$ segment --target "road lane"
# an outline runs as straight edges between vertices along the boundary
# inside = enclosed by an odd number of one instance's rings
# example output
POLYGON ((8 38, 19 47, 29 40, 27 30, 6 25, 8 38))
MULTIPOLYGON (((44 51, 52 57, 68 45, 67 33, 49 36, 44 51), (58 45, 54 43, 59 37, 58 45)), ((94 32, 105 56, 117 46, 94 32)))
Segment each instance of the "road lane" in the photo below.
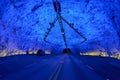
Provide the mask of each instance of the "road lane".
POLYGON ((23 68, 22 69, 22 70, 14 72, 14 73, 4 76, 2 79, 7 80, 25 80, 23 79, 30 80, 34 80, 32 79, 39 80, 41 77, 42 80, 46 80, 46 77, 48 79, 51 74, 56 66, 57 66, 58 62, 60 62, 62 58, 61 56, 56 56, 54 57, 42 60, 38 62, 28 65, 23 68))
POLYGON ((5 61, 5 62, 0 64, 0 80, 120 80, 120 75, 119 77, 120 72, 120 68, 113 66, 113 64, 109 64, 113 61, 111 58, 91 57, 87 56, 76 56, 64 54, 63 55, 49 56, 18 56, 6 58, 6 60, 2 59, 1 61, 5 61))

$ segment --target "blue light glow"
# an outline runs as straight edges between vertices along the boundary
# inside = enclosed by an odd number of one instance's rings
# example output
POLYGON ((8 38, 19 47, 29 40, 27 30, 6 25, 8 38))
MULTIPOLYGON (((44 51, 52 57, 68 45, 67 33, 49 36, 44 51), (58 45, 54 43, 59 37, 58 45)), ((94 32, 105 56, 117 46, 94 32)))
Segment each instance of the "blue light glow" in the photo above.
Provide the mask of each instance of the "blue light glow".
MULTIPOLYGON (((8 52, 18 50, 24 50, 22 51, 31 50, 37 50, 40 48, 46 50, 56 51, 56 53, 62 52, 62 51, 65 47, 62 36, 60 30, 59 24, 57 23, 50 33, 46 40, 50 42, 51 43, 45 43, 43 39, 46 33, 45 33, 50 26, 48 22, 52 22, 56 16, 53 8, 52 1, 53 0, 44 0, 46 1, 40 0, 1 0, 0 7, 0 52, 4 51, 2 50, 7 50, 8 52)), ((62 16, 67 20, 72 23, 74 23, 74 27, 78 29, 78 31, 82 33, 87 39, 86 43, 80 44, 80 43, 83 39, 76 33, 66 24, 63 21, 63 25, 65 30, 67 41, 68 47, 72 49, 73 53, 75 51, 87 52, 88 51, 98 51, 102 49, 105 49, 110 55, 113 49, 115 49, 119 51, 120 49, 120 37, 120 14, 120 4, 119 0, 111 0, 113 1, 105 0, 65 0, 67 1, 60 0, 62 8, 62 16)))

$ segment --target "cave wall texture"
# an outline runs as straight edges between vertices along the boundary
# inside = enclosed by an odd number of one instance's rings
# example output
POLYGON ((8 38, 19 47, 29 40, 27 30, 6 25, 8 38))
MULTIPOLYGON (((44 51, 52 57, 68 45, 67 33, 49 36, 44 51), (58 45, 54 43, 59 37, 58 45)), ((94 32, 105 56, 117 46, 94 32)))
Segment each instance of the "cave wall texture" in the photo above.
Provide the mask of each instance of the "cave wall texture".
MULTIPOLYGON (((50 27, 49 22, 52 22, 56 16, 56 15, 53 8, 52 1, 53 0, 1 0, 0 5, 0 52, 5 51, 9 54, 13 51, 20 50, 24 51, 29 50, 39 50, 37 49, 41 48, 44 50, 56 51, 56 53, 60 53, 65 47, 62 36, 60 30, 59 24, 57 22, 52 30, 47 38, 47 41, 51 42, 50 43, 44 42, 43 38, 44 38, 45 35, 48 28, 50 27)), ((87 41, 82 44, 80 42, 84 39, 81 37, 76 33, 67 25, 63 22, 64 27, 66 35, 68 47, 72 49, 73 52, 78 51, 84 52, 93 51, 105 51, 109 54, 116 53, 120 50, 120 0, 59 0, 61 3, 62 11, 61 13, 63 17, 67 20, 72 23, 74 23, 74 27, 78 29, 78 31, 82 33, 87 39, 87 41)))

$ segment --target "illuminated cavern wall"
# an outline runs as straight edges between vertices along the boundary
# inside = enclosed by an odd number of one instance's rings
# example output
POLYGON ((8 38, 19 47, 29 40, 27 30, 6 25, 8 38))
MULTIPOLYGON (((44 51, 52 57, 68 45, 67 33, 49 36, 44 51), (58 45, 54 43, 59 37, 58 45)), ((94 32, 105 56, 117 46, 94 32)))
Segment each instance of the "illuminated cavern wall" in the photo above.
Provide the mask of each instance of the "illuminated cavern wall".
MULTIPOLYGON (((24 50, 22 51, 31 50, 36 50, 40 48, 47 50, 55 51, 59 53, 65 47, 63 41, 58 23, 55 26, 52 30, 47 39, 50 43, 47 43, 43 41, 43 39, 47 30, 50 26, 49 27, 49 22, 52 22, 56 15, 55 14, 52 4, 52 0, 1 0, 0 5, 0 51, 1 53, 4 49, 8 52, 19 50, 24 50)), ((74 27, 78 29, 87 39, 86 43, 80 44, 80 43, 83 39, 76 33, 67 25, 63 23, 66 34, 68 47, 69 46, 72 50, 73 51, 79 51, 83 52, 90 51, 107 51, 110 55, 113 51, 114 53, 120 50, 119 46, 120 47, 119 43, 120 39, 120 10, 120 1, 118 0, 60 0, 62 7, 62 16, 69 21, 69 22, 74 23, 74 27)))

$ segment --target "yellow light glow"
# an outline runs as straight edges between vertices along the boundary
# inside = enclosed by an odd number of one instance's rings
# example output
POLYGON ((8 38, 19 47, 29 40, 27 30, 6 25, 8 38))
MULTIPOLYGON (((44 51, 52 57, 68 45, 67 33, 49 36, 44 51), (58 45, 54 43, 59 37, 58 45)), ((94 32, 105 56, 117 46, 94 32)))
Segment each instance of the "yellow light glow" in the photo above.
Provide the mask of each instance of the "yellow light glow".
POLYGON ((8 55, 7 54, 6 50, 4 50, 0 53, 0 57, 4 57, 8 55))
POLYGON ((120 53, 118 56, 118 59, 120 59, 120 53))
POLYGON ((99 56, 99 53, 97 52, 91 52, 89 53, 88 54, 88 55, 93 56, 99 56))
POLYGON ((31 52, 30 50, 29 54, 33 54, 32 50, 31 52))
POLYGON ((35 51, 34 54, 37 54, 37 51, 35 51))
POLYGON ((102 52, 98 55, 104 57, 108 57, 109 56, 106 52, 102 52))
POLYGON ((109 57, 120 59, 120 53, 116 53, 118 54, 113 54, 109 57))
POLYGON ((95 56, 99 56, 99 53, 97 52, 89 52, 85 53, 80 53, 80 55, 84 55, 95 56))
POLYGON ((89 52, 85 53, 80 53, 80 55, 86 55, 93 56, 97 56, 108 57, 108 54, 105 52, 100 52, 102 53, 98 52, 89 52))

